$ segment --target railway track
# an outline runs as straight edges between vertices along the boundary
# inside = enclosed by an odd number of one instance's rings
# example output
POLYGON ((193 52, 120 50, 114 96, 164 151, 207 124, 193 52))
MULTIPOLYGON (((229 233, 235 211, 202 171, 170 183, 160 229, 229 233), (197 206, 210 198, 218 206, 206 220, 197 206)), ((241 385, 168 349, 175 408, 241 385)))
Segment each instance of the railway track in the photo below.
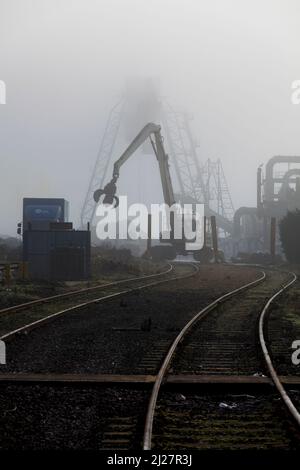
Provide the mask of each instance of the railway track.
MULTIPOLYGON (((62 315, 93 304, 107 300, 135 291, 161 284, 178 278, 175 271, 174 265, 168 264, 167 269, 160 273, 126 279, 102 284, 52 296, 46 297, 32 301, 20 304, 0 310, 0 339, 5 340, 14 336, 17 332, 27 331, 62 315), (156 278, 163 278, 157 281, 156 278), (100 297, 98 293, 103 293, 100 297)), ((188 277, 196 273, 198 268, 193 264, 194 273, 188 272, 185 277, 185 273, 182 278, 188 277)))
POLYGON ((268 342, 268 345, 272 353, 272 357, 276 370, 283 375, 289 375, 300 376, 300 367, 292 363, 291 356, 294 350, 292 348, 292 343, 300 339, 300 322, 299 309, 300 287, 300 281, 295 282, 293 288, 287 291, 285 296, 279 297, 272 309, 271 314, 268 319, 267 326, 265 331, 268 342))
MULTIPOLYGON (((0 388, 0 425, 3 430, 0 447, 9 448, 11 438, 14 442, 17 438, 20 448, 31 448, 36 445, 44 446, 39 440, 40 435, 44 435, 44 440, 53 435, 53 428, 48 430, 45 415, 45 407, 38 405, 47 397, 47 409, 51 404, 54 396, 57 401, 54 412, 60 408, 59 419, 55 418, 55 423, 59 422, 62 416, 61 429, 65 429, 66 423, 72 422, 71 416, 80 414, 79 420, 83 419, 77 404, 78 396, 78 386, 75 390, 68 388, 67 394, 65 389, 61 392, 61 387, 55 387, 55 381, 50 378, 46 384, 43 377, 39 377, 35 374, 34 383, 14 383, 18 375, 14 370, 13 376, 0 388), (33 439, 31 434, 36 432, 41 421, 42 428, 33 439), (17 433, 20 428, 24 427, 22 436, 17 433), (16 409, 19 419, 15 422, 15 413, 16 409), (30 424, 33 415, 35 424, 30 424), (11 426, 14 433, 10 432, 11 426)), ((127 296, 132 297, 133 302, 140 297, 133 296, 144 289, 150 292, 155 287, 165 285, 169 282, 180 282, 198 273, 198 267, 194 265, 187 265, 173 266, 164 274, 164 278, 136 280, 127 284, 127 280, 122 283, 113 283, 115 288, 117 284, 117 291, 103 294, 100 298, 97 290, 97 297, 92 299, 58 311, 31 323, 26 324, 2 335, 1 339, 7 342, 8 358, 8 364, 11 362, 9 352, 12 344, 17 344, 28 338, 30 343, 35 332, 39 338, 46 326, 55 332, 55 328, 59 328, 58 322, 72 315, 77 314, 85 321, 85 316, 89 324, 89 317, 83 309, 90 308, 99 311, 99 305, 106 304, 109 311, 112 304, 104 301, 111 299, 120 305, 127 296), (57 320, 49 325, 49 320, 57 320)), ((82 394, 87 397, 95 397, 94 385, 98 381, 93 379, 88 383, 92 384, 92 390, 79 390, 79 402, 83 402, 82 394)), ((87 399, 87 409, 90 410, 91 406, 90 399, 87 399)), ((52 446, 54 440, 59 441, 59 437, 55 434, 55 439, 51 438, 52 446)), ((73 356, 77 349, 67 352, 73 356)), ((97 400, 102 393, 96 390, 97 400)), ((72 329, 72 318, 67 327, 72 329)), ((5 375, 4 365, 1 369, 2 375, 5 375)), ((28 305, 32 307, 37 308, 36 303, 28 305)), ((99 321, 99 317, 97 313, 94 320, 99 321)), ((101 420, 96 420, 101 429, 101 420)), ((70 435, 71 431, 67 430, 65 435, 70 435)), ((12 309, 8 315, 13 316, 12 309)), ((59 435, 61 430, 56 430, 59 435)), ((63 352, 61 358, 65 358, 63 352)), ((98 416, 96 410, 94 416, 98 416)), ((45 349, 47 352, 48 344, 45 349)), ((22 313, 24 305, 21 309, 22 313)))
MULTIPOLYGON (((141 437, 144 432, 143 449, 165 450, 178 449, 225 449, 280 448, 284 449, 299 448, 299 438, 297 429, 288 412, 270 385, 264 361, 263 354, 259 345, 259 314, 264 311, 265 315, 271 304, 291 281, 286 273, 269 272, 260 274, 258 279, 224 295, 200 311, 179 333, 175 329, 171 335, 177 336, 173 343, 162 338, 153 351, 151 347, 139 363, 139 368, 134 369, 134 375, 78 373, 74 374, 45 373, 39 374, 17 370, 3 374, 2 384, 6 399, 11 395, 13 400, 7 404, 7 416, 25 400, 33 416, 44 416, 46 411, 38 404, 47 398, 47 403, 55 402, 55 408, 63 435, 71 435, 75 430, 68 429, 71 415, 77 423, 90 415, 92 434, 88 445, 101 450, 116 450, 137 449, 141 447, 141 437), (154 386, 149 404, 149 389, 154 386), (148 407, 145 429, 145 411, 148 407)), ((171 280, 188 278, 197 272, 194 266, 192 271, 180 276, 173 271, 171 277, 133 288, 126 288, 99 298, 88 300, 87 304, 92 306, 108 298, 122 298, 133 292, 166 283, 171 280)), ((5 337, 18 341, 27 336, 17 334, 47 323, 47 319, 12 332, 5 337)), ((290 383, 297 386, 297 378, 283 377, 281 381, 288 387, 290 383)), ((69 307, 59 312, 58 318, 64 313, 73 315, 73 308, 69 307)), ((58 449, 67 444, 55 436, 58 449)), ((129 329, 124 334, 132 333, 132 338, 136 337, 136 328, 129 329)), ((24 443, 25 448, 31 448, 32 441, 24 443)), ((81 311, 82 306, 76 306, 74 311, 81 311)), ((296 391, 290 396, 297 401, 296 391)), ((121 326, 113 334, 123 332, 121 326)), ((38 441, 34 438, 35 445, 42 446, 38 441)), ((31 426, 28 435, 33 432, 31 426)), ((41 434, 45 431, 44 423, 41 434)))
POLYGON ((296 282, 296 275, 269 271, 267 275, 264 271, 258 280, 226 294, 199 312, 180 332, 171 346, 157 375, 148 407, 143 442, 143 450, 150 450, 153 446, 155 450, 196 449, 283 449, 299 448, 300 438, 299 430, 300 416, 291 398, 286 391, 272 363, 265 339, 265 327, 266 315, 273 301, 296 282), (233 375, 254 374, 261 375, 267 370, 277 389, 277 394, 268 392, 260 395, 212 392, 208 395, 191 393, 171 393, 161 389, 169 371, 184 374, 189 373, 211 375, 233 375), (286 408, 278 401, 278 394, 283 400, 286 408))
POLYGON ((7 342, 7 365, 2 367, 3 373, 72 374, 127 374, 155 375, 168 348, 177 333, 198 310, 222 291, 218 288, 212 287, 209 281, 203 290, 203 284, 211 271, 213 279, 225 277, 222 293, 229 286, 240 285, 241 279, 254 279, 256 271, 230 267, 206 268, 198 275, 194 266, 180 266, 175 266, 175 272, 162 282, 147 282, 143 288, 130 289, 103 296, 102 300, 90 301, 79 306, 69 307, 34 322, 8 332, 1 338, 7 342), (190 278, 194 273, 198 276, 190 278))
POLYGON ((86 296, 94 293, 102 289, 118 287, 120 285, 129 283, 142 281, 150 278, 162 276, 168 274, 173 270, 173 266, 169 263, 167 269, 159 273, 129 278, 124 279, 107 283, 101 283, 91 287, 82 288, 77 290, 72 291, 45 297, 31 301, 14 305, 6 308, 0 309, 0 315, 11 313, 15 313, 26 309, 31 307, 40 306, 46 304, 51 304, 56 302, 60 302, 65 300, 74 302, 74 298, 79 297, 86 296))

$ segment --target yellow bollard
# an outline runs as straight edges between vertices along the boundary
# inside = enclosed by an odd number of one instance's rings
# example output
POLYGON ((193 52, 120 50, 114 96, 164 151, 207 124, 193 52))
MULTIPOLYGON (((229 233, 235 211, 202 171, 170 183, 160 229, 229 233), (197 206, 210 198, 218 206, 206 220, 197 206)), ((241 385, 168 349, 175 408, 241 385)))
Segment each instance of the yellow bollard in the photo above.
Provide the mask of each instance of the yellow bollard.
POLYGON ((6 264, 4 268, 4 282, 5 286, 9 286, 11 283, 11 269, 10 264, 6 264))

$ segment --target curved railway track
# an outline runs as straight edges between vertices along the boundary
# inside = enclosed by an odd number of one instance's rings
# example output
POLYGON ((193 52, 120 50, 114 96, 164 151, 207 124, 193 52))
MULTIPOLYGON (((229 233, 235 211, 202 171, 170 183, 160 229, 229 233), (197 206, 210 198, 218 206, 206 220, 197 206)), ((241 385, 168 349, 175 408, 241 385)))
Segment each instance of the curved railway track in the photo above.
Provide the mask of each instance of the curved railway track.
MULTIPOLYGON (((5 413, 13 412, 16 401, 27 399, 29 406, 39 409, 42 417, 45 410, 38 405, 47 392, 58 401, 65 400, 65 392, 60 388, 53 387, 55 381, 62 382, 61 388, 68 382, 81 382, 89 414, 91 399, 95 402, 101 398, 104 404, 102 415, 98 420, 97 442, 93 446, 106 450, 139 448, 143 437, 144 450, 203 449, 300 448, 300 436, 294 423, 299 422, 299 414, 282 384, 271 361, 265 325, 271 304, 285 291, 296 282, 296 275, 267 269, 257 279, 223 295, 198 312, 195 316, 189 315, 182 318, 191 318, 179 332, 175 329, 167 335, 175 340, 166 339, 164 344, 148 345, 149 353, 142 362, 142 368, 130 376, 112 376, 106 372, 104 388, 94 388, 96 384, 104 382, 100 375, 74 373, 67 377, 55 377, 52 383, 51 374, 25 374, 25 381, 33 382, 25 389, 25 398, 21 398, 23 388, 12 389, 13 402, 5 413), (263 374, 270 375, 288 408, 284 408, 278 394, 270 390, 268 383, 260 395, 246 387, 246 393, 236 393, 237 379, 264 379, 263 374), (205 388, 190 389, 184 379, 192 376, 210 384, 209 394, 205 388), (225 376, 230 379, 233 386, 233 392, 225 387, 220 394, 220 385, 225 376), (154 383, 149 402, 149 386, 154 383), (294 419, 292 423, 290 412, 293 408, 294 419), (111 416, 109 409, 115 400, 111 416), (145 414, 147 408, 147 415, 144 430, 145 414)), ((69 313, 64 318, 71 327, 76 319, 71 314, 110 299, 121 299, 128 294, 193 276, 197 273, 198 267, 193 265, 179 275, 174 267, 156 275, 120 281, 78 291, 76 298, 85 301, 57 309, 65 294, 41 300, 38 305, 34 302, 30 305, 18 307, 21 314, 29 308, 40 308, 44 303, 51 312, 32 322, 6 332, 0 339, 21 341, 20 352, 27 341, 32 342, 31 335, 19 335, 69 313), (148 282, 148 277, 164 276, 163 280, 148 282), (103 287, 105 291, 100 298, 99 291, 103 287)), ((74 405, 78 409, 77 400, 81 400, 78 390, 71 387, 65 407, 71 415, 74 405)), ((7 377, 8 391, 22 369, 16 371, 12 368, 12 381, 7 377)), ((36 331, 34 341, 38 344, 40 331, 36 331)), ((144 305, 139 300, 136 311, 144 305)), ((54 349, 60 345, 54 343, 54 349)), ((13 309, 6 313, 11 315, 13 309)))
POLYGON ((199 396, 171 394, 161 392, 162 386, 172 366, 172 373, 188 373, 192 370, 194 374, 253 374, 253 367, 259 375, 263 369, 258 343, 260 343, 264 359, 269 373, 290 414, 300 426, 300 415, 281 382, 272 363, 264 335, 266 315, 273 301, 294 283, 298 277, 293 273, 289 273, 289 280, 279 279, 279 287, 274 280, 279 275, 270 271, 267 275, 264 271, 260 278, 228 293, 211 303, 190 320, 177 336, 169 350, 156 377, 148 407, 143 440, 143 450, 151 450, 153 442, 153 434, 154 418, 158 413, 154 448, 167 450, 177 448, 207 449, 218 448, 249 448, 253 447, 264 448, 272 445, 279 448, 291 445, 286 436, 280 419, 276 422, 274 410, 278 405, 275 397, 268 398, 245 395, 247 403, 232 402, 232 396, 217 395, 215 402, 210 396, 199 401, 199 396), (271 426, 275 427, 268 440, 266 434, 271 426), (264 306, 256 310, 259 304, 264 306))
POLYGON ((174 264, 169 264, 167 269, 160 273, 126 279, 103 284, 74 291, 43 298, 20 304, 0 310, 0 340, 6 341, 10 339, 18 333, 28 331, 63 315, 86 307, 90 305, 95 304, 123 295, 169 282, 174 280, 187 278, 196 274, 198 269, 196 264, 192 264, 194 272, 177 276, 175 272, 174 264), (149 278, 166 277, 161 280, 145 283, 149 278), (106 294, 99 297, 99 292, 104 291, 106 294), (120 290, 120 286, 125 287, 120 290))
POLYGON ((168 264, 168 269, 159 273, 137 277, 129 278, 111 282, 97 285, 96 286, 88 287, 60 294, 45 297, 31 301, 14 305, 6 308, 0 309, 0 316, 9 313, 14 313, 33 307, 59 301, 66 299, 71 299, 73 303, 74 297, 82 296, 107 288, 111 288, 115 286, 119 286, 121 284, 125 284, 133 282, 144 281, 142 280, 169 274, 173 269, 173 265, 168 264))
POLYGON ((291 273, 292 279, 273 295, 268 301, 264 307, 261 313, 259 320, 259 338, 265 361, 269 373, 277 389, 289 412, 293 417, 300 428, 300 414, 289 396, 280 380, 279 376, 276 371, 271 358, 267 345, 264 332, 265 322, 266 316, 273 301, 297 281, 297 277, 295 273, 291 273))

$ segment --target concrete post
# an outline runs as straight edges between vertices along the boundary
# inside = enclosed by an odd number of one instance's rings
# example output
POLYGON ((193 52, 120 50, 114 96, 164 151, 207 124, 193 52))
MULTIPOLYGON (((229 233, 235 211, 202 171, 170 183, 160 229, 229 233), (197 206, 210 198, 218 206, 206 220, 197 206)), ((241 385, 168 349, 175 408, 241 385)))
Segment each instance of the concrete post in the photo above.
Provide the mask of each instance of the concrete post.
POLYGON ((204 231, 203 236, 203 247, 206 248, 207 242, 207 218, 208 217, 204 216, 203 231, 204 231))
POLYGON ((215 216, 211 216, 211 221, 212 237, 212 241, 214 254, 215 262, 216 263, 219 261, 218 248, 217 228, 216 225, 216 218, 215 216))

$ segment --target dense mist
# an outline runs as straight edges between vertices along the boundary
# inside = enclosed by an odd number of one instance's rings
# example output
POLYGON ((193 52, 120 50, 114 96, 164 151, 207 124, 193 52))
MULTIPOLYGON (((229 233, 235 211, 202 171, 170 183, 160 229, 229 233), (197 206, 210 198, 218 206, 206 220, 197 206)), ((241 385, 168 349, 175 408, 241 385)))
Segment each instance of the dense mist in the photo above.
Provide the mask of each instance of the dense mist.
MULTIPOLYGON (((291 103, 292 82, 300 78, 300 3, 296 0, 88 0, 0 0, 0 79, 6 84, 6 104, 0 104, 0 157, 1 161, 0 194, 0 234, 14 235, 21 217, 22 197, 63 197, 70 201, 71 219, 78 225, 80 211, 110 110, 117 102, 131 77, 145 79, 150 76, 157 85, 159 99, 168 101, 176 109, 185 110, 193 116, 192 127, 195 138, 199 143, 198 154, 202 163, 208 158, 221 158, 235 207, 256 204, 256 167, 276 154, 300 155, 300 106, 291 103)), ((135 201, 159 202, 162 196, 156 161, 149 154, 132 158, 120 179, 120 191, 135 201)), ((128 143, 130 130, 121 134, 116 147, 116 159, 128 143)))

